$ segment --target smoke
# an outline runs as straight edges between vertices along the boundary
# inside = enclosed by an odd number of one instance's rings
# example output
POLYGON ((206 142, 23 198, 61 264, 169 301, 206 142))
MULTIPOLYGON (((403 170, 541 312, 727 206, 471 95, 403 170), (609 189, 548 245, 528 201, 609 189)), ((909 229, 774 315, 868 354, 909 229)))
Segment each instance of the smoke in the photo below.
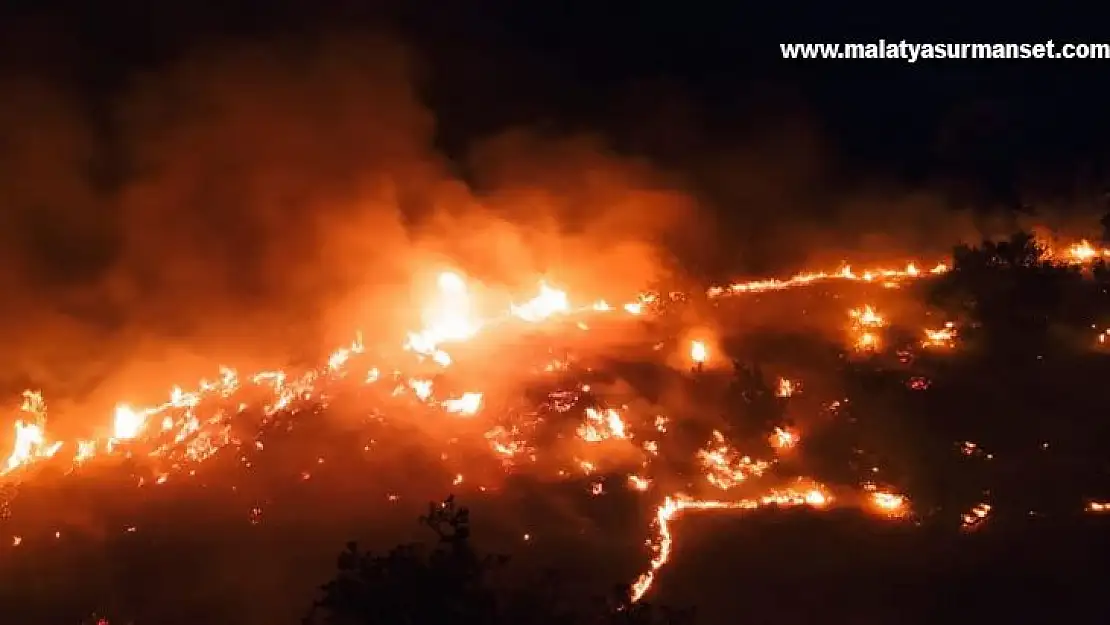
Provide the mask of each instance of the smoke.
POLYGON ((778 118, 715 138, 695 104, 670 92, 634 98, 623 128, 610 129, 611 143, 599 135, 549 135, 532 128, 511 128, 473 142, 463 158, 450 160, 436 146, 436 115, 422 101, 413 81, 415 53, 389 38, 274 39, 197 48, 133 74, 95 107, 56 73, 7 73, 0 111, 0 295, 0 337, 8 352, 1 378, 7 391, 40 386, 54 399, 97 413, 125 393, 156 391, 213 372, 216 362, 249 367, 313 360, 362 329, 367 338, 393 340, 418 322, 422 281, 434 271, 455 267, 495 288, 501 299, 533 290, 540 277, 584 296, 621 297, 675 269, 720 279, 739 273, 782 273, 805 266, 941 258, 955 242, 972 241, 1023 226, 1070 230, 1068 212, 1045 209, 1023 220, 952 209, 955 193, 942 185, 909 186, 862 175, 842 158, 843 148, 815 116, 792 105, 778 118), (636 132, 646 137, 637 156, 628 155, 636 132))
MULTIPOLYGON (((1021 227, 1068 238, 1100 236, 1098 220, 1106 210, 1104 189, 1081 175, 1091 164, 1075 167, 1076 174, 1029 174, 1062 170, 1060 162, 1023 161, 1001 184, 980 172, 993 162, 1008 137, 994 134, 984 142, 982 125, 963 125, 958 104, 954 112, 932 111, 922 104, 912 127, 921 131, 911 140, 897 129, 886 129, 890 137, 873 137, 899 113, 869 110, 845 111, 843 106, 813 107, 813 96, 794 89, 752 81, 746 90, 732 84, 737 94, 733 103, 698 97, 690 88, 663 81, 633 84, 621 93, 613 130, 620 144, 682 173, 682 183, 703 209, 698 218, 714 220, 701 231, 711 234, 682 249, 684 261, 701 261, 719 281, 740 273, 763 276, 816 267, 834 268, 842 262, 884 264, 916 259, 936 261, 950 254, 953 245, 1008 235, 1021 227)), ((1048 156, 1022 154, 1009 160, 1048 156)))
POLYGON ((324 42, 263 42, 198 50, 130 79, 111 105, 107 133, 89 116, 80 99, 50 84, 8 83, 13 96, 0 105, 4 256, 0 284, 6 304, 0 338, 9 349, 4 374, 12 391, 29 384, 82 408, 105 406, 143 388, 158 391, 213 370, 217 361, 242 367, 314 358, 361 328, 369 337, 396 338, 419 322, 414 279, 438 268, 457 267, 486 282, 532 291, 541 275, 573 289, 627 293, 643 287, 660 269, 661 240, 694 221, 690 199, 670 189, 648 164, 616 156, 597 138, 546 140, 520 129, 478 144, 469 160, 474 185, 451 174, 445 158, 434 148, 435 118, 413 89, 410 52, 390 39, 331 40, 324 42))
POLYGON ((645 162, 614 157, 597 138, 581 137, 548 140, 524 131, 512 131, 477 145, 470 157, 482 209, 457 214, 437 213, 437 237, 448 242, 456 254, 488 263, 484 270, 511 280, 543 274, 583 291, 626 296, 631 285, 645 285, 660 272, 661 247, 670 231, 681 230, 680 221, 695 214, 692 200, 668 185, 662 175, 645 162))

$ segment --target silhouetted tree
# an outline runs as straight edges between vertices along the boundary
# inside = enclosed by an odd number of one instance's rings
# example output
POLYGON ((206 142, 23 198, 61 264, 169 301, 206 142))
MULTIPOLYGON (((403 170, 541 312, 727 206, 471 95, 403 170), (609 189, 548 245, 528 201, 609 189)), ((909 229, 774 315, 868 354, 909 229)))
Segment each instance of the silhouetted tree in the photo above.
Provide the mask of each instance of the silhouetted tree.
POLYGON ((770 383, 758 363, 748 364, 737 361, 734 364, 734 377, 730 384, 728 395, 730 411, 730 422, 733 430, 741 439, 766 439, 775 428, 785 425, 786 401, 777 395, 777 386, 770 383))
POLYGON ((430 503, 428 514, 419 520, 437 534, 438 544, 430 552, 415 544, 397 546, 384 555, 360 551, 356 542, 350 542, 338 557, 338 576, 321 587, 323 596, 315 602, 303 623, 331 625, 421 625, 465 623, 479 625, 535 625, 559 623, 569 625, 677 625, 691 622, 692 613, 654 607, 646 603, 633 603, 631 588, 626 585, 617 586, 607 599, 579 601, 565 592, 558 574, 548 572, 534 583, 519 587, 495 583, 494 574, 508 563, 507 555, 478 555, 470 543, 470 521, 468 508, 457 506, 451 495, 441 503, 430 503))
POLYGON ((324 622, 333 625, 404 623, 446 623, 450 622, 493 623, 497 612, 496 598, 488 583, 488 575, 506 562, 507 558, 500 556, 479 557, 470 547, 469 510, 455 505, 452 497, 440 504, 430 504, 428 514, 419 519, 438 535, 438 545, 428 554, 421 546, 413 544, 399 546, 381 556, 359 550, 357 543, 351 541, 339 556, 337 577, 322 587, 324 595, 314 606, 314 612, 321 611, 325 614, 324 622))
POLYGON ((1109 297, 1106 292, 1110 274, 1103 262, 1088 267, 1051 261, 1030 234, 1018 233, 1008 239, 957 248, 953 270, 930 285, 931 302, 959 319, 961 348, 955 356, 941 355, 932 360, 936 382, 918 403, 933 416, 930 430, 955 442, 970 441, 990 451, 989 457, 977 448, 967 451, 950 470, 937 470, 949 465, 931 461, 934 490, 948 495, 971 483, 990 491, 997 518, 1024 519, 1031 512, 1075 510, 1082 495, 1070 485, 1079 482, 1080 467, 1100 462, 1097 450, 1106 430, 1103 419, 1092 417, 1101 403, 1098 380, 1105 377, 1108 360, 1096 347, 1093 327, 1102 329, 1109 297))
POLYGON ((1031 348, 1030 352, 1040 353, 1046 342, 1051 322, 1062 320, 1060 316, 1069 297, 1069 291, 1081 282, 1078 269, 1050 262, 1043 248, 1030 233, 1018 232, 1002 241, 984 241, 978 246, 960 245, 953 250, 954 263, 951 271, 933 284, 929 294, 931 303, 964 321, 967 327, 963 337, 968 341, 981 343, 983 348, 980 352, 1008 358, 1016 350, 1031 348))

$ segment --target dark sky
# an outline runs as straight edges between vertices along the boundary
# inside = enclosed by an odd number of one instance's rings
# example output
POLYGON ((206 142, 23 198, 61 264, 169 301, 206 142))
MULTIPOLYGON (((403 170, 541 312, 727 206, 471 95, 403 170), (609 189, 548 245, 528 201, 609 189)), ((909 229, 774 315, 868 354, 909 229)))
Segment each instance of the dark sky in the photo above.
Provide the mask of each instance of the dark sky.
POLYGON ((985 185, 1076 173, 1076 162, 1097 170, 1110 128, 1103 111, 1105 72, 1098 61, 976 62, 788 62, 780 59, 777 44, 786 41, 899 39, 967 41, 1077 40, 1079 17, 1037 19, 970 11, 925 13, 802 7, 697 1, 677 7, 668 3, 518 2, 499 0, 472 3, 344 1, 314 4, 289 0, 269 2, 108 2, 104 3, 8 3, 7 63, 25 67, 48 65, 102 98, 137 68, 151 67, 213 39, 285 33, 317 33, 381 29, 400 34, 424 62, 424 94, 436 111, 442 141, 456 149, 473 136, 521 123, 606 131, 630 149, 681 159, 684 145, 659 128, 645 128, 654 113, 686 106, 700 140, 724 146, 777 114, 802 110, 834 144, 839 157, 868 170, 879 170, 916 181, 939 175, 969 175, 985 185))

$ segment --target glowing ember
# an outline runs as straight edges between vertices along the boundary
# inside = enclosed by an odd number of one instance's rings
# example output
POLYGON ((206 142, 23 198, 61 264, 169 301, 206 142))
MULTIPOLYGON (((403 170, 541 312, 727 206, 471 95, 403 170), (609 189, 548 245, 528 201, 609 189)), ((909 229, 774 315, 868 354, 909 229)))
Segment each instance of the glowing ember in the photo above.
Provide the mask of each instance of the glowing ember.
POLYGON ((1067 248, 1065 258, 1071 262, 1080 263, 1086 263, 1101 258, 1110 257, 1110 250, 1095 248, 1088 240, 1083 240, 1067 248))
POLYGON ((956 336, 955 324, 952 322, 947 322, 942 329, 925 329, 926 338, 923 342, 923 346, 928 347, 952 347, 956 336))
POLYGON ((619 412, 613 408, 608 408, 600 410, 590 407, 585 410, 586 421, 578 428, 577 433, 586 442, 597 442, 611 438, 623 439, 627 437, 626 426, 619 412))
POLYGON ((886 322, 870 305, 851 310, 849 314, 853 320, 853 329, 856 334, 855 341, 856 350, 867 351, 876 351, 880 345, 880 339, 874 330, 883 327, 886 322))
POLYGON ((893 516, 900 516, 906 513, 908 508, 908 503, 906 497, 902 495, 885 491, 875 491, 871 493, 871 501, 879 510, 888 515, 893 516))
MULTIPOLYGON (((246 391, 267 419, 279 413, 291 414, 307 403, 327 407, 332 380, 344 379, 346 384, 376 384, 400 401, 443 414, 484 417, 482 390, 467 391, 453 397, 438 395, 449 383, 436 376, 412 377, 380 362, 370 367, 360 338, 334 352, 318 367, 297 374, 279 370, 244 374, 222 367, 217 379, 199 382, 193 390, 172 389, 165 403, 142 407, 119 403, 106 428, 102 422, 98 429, 111 435, 64 442, 51 440, 46 429, 46 404, 39 393, 26 390, 15 427, 14 447, 0 473, 7 480, 21 480, 27 467, 54 457, 64 448, 72 469, 98 456, 128 451, 142 452, 158 466, 146 486, 165 483, 171 474, 193 474, 196 465, 233 443, 228 418, 237 408, 208 409, 204 405, 238 403, 239 412, 247 409, 246 391)), ((648 570, 634 583, 633 596, 637 601, 650 590, 657 571, 669 561, 673 543, 671 522, 686 510, 752 510, 766 506, 828 507, 833 499, 821 485, 801 479, 792 487, 768 490, 763 482, 778 478, 769 470, 780 458, 754 459, 742 453, 720 432, 714 431, 708 444, 695 455, 700 465, 699 481, 722 491, 765 493, 758 497, 722 501, 697 499, 672 492, 657 509, 649 543, 653 552, 648 570)), ((490 331, 510 317, 534 323, 560 315, 608 314, 616 318, 653 312, 655 295, 642 295, 624 305, 600 302, 574 307, 567 293, 540 282, 539 294, 494 319, 480 319, 466 280, 460 273, 444 272, 437 276, 435 293, 421 315, 422 329, 409 333, 402 346, 408 351, 445 368, 453 362, 445 347, 472 340, 484 327, 490 331)), ((618 487, 651 492, 666 482, 652 473, 652 462, 660 453, 670 420, 651 411, 646 422, 626 406, 605 406, 592 398, 577 429, 576 452, 590 459, 576 458, 558 470, 564 475, 591 476, 589 491, 596 496, 618 487), (612 480, 605 457, 597 457, 620 445, 641 456, 635 473, 612 480)), ((800 287, 825 281, 846 280, 888 286, 948 271, 941 263, 924 272, 911 262, 902 269, 875 268, 857 272, 846 266, 832 272, 803 273, 784 280, 760 280, 709 289, 710 298, 800 287)), ((517 422, 485 425, 483 444, 506 469, 538 461, 532 432, 543 417, 532 415, 517 422)), ((855 346, 867 350, 877 350, 886 320, 869 305, 850 311, 855 346)), ((895 518, 910 513, 907 496, 865 486, 864 507, 895 518)), ((551 394, 546 405, 556 412, 568 412, 584 403, 588 387, 584 386, 551 394)), ((1064 262, 1075 263, 1110 257, 1110 251, 1098 250, 1085 241, 1067 250, 1064 262)), ((923 342, 929 346, 953 346, 956 336, 955 323, 946 323, 942 329, 925 329, 923 342)), ((774 450, 786 450, 799 444, 798 432, 781 426, 770 435, 774 450)), ((963 526, 974 529, 988 518, 992 507, 982 502, 963 515, 963 526)), ((551 364, 549 377, 567 370, 574 359, 566 354, 545 354, 544 360, 551 364)), ((706 342, 697 339, 689 345, 689 359, 699 367, 710 358, 706 342)), ((797 394, 799 383, 781 378, 773 393, 783 399, 797 394)), ((964 444, 963 454, 991 458, 971 442, 964 444)), ((600 333, 603 323, 592 326, 574 317, 577 329, 600 333)), ((1088 512, 1106 512, 1108 503, 1089 502, 1088 512)), ((256 507, 249 513, 252 524, 262 522, 262 510, 256 507)), ((464 484, 464 474, 451 471, 453 485, 464 484)), ((467 484, 481 478, 467 470, 467 484)), ((261 451, 262 441, 246 442, 261 451)), ((24 539, 14 536, 11 543, 18 546, 24 539)))
POLYGON ((796 388, 796 384, 792 381, 785 378, 779 378, 779 379, 776 391, 776 396, 783 398, 791 397, 795 392, 796 388))
POLYGON ((870 304, 859 309, 854 309, 849 313, 857 322, 860 326, 867 327, 882 327, 885 323, 882 317, 876 313, 870 304))
POLYGON ((757 477, 763 474, 771 464, 766 461, 754 460, 748 456, 739 454, 725 439, 724 435, 718 431, 713 431, 713 439, 705 449, 699 451, 697 455, 706 472, 706 480, 714 486, 723 490, 728 490, 751 477, 757 477))
POLYGON ((987 520, 992 508, 988 503, 979 503, 971 508, 968 512, 962 515, 962 527, 966 530, 974 530, 987 520))
POLYGON ((795 433, 787 429, 776 427, 771 437, 770 441, 773 447, 777 449, 784 449, 794 447, 797 443, 799 439, 795 433))

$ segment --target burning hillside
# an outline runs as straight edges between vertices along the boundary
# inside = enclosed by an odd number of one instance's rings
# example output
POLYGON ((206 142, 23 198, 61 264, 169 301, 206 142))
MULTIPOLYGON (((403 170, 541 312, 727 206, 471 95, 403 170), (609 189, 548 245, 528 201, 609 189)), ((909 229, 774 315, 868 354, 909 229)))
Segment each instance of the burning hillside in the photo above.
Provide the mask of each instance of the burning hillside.
MULTIPOLYGON (((800 506, 816 509, 851 505, 897 521, 935 513, 914 507, 913 493, 900 492, 884 466, 868 466, 857 481, 807 472, 820 466, 806 440, 847 408, 851 400, 823 391, 821 382, 783 375, 768 381, 763 372, 729 361, 727 346, 737 338, 725 319, 747 309, 754 319, 761 293, 828 288, 841 322, 834 332, 847 354, 866 359, 884 358, 903 370, 904 386, 913 392, 929 389, 930 379, 911 368, 916 353, 959 350, 960 319, 944 319, 899 338, 877 301, 915 281, 946 273, 945 263, 922 270, 912 263, 901 269, 841 269, 711 288, 697 324, 687 323, 695 295, 647 292, 623 301, 585 301, 542 281, 535 296, 506 305, 502 315, 486 316, 469 279, 457 272, 441 272, 420 316, 422 324, 392 346, 368 345, 360 338, 334 351, 317 369, 244 372, 222 367, 218 376, 190 387, 175 387, 165 402, 147 407, 120 403, 100 431, 72 441, 53 437, 44 396, 26 390, 14 427, 15 438, 5 464, 4 551, 32 549, 43 542, 65 540, 68 532, 144 532, 141 518, 127 519, 129 504, 106 513, 117 520, 95 519, 94 506, 56 509, 44 492, 74 484, 113 484, 111 498, 159 499, 158 490, 181 484, 251 493, 242 519, 257 526, 270 514, 274 485, 247 476, 277 450, 284 479, 307 482, 319 479, 393 482, 387 473, 409 476, 420 467, 416 491, 421 498, 442 491, 476 492, 495 497, 517 475, 545 483, 578 485, 583 495, 604 498, 619 490, 636 495, 636 505, 652 508, 643 572, 633 580, 633 599, 646 597, 671 554, 682 514, 800 506), (338 476, 326 473, 333 461, 346 468, 360 455, 378 458, 374 474, 338 476), (866 300, 845 309, 839 301, 840 283, 859 285, 866 300), (742 406, 739 417, 721 406, 742 406), (334 449, 325 451, 318 443, 325 438, 334 449)), ((988 494, 963 511, 946 511, 971 531, 990 519, 993 504, 988 494)), ((1081 264, 1110 255, 1083 242, 1058 255, 1057 263, 1081 264)), ((994 456, 975 442, 965 440, 960 452, 987 461, 994 456)), ((396 503, 405 494, 387 491, 383 500, 396 503)), ((1091 500, 1088 511, 1101 512, 1105 504, 1091 500)), ((827 320, 807 305, 801 312, 827 320)), ((526 542, 542 528, 523 533, 526 542)))

